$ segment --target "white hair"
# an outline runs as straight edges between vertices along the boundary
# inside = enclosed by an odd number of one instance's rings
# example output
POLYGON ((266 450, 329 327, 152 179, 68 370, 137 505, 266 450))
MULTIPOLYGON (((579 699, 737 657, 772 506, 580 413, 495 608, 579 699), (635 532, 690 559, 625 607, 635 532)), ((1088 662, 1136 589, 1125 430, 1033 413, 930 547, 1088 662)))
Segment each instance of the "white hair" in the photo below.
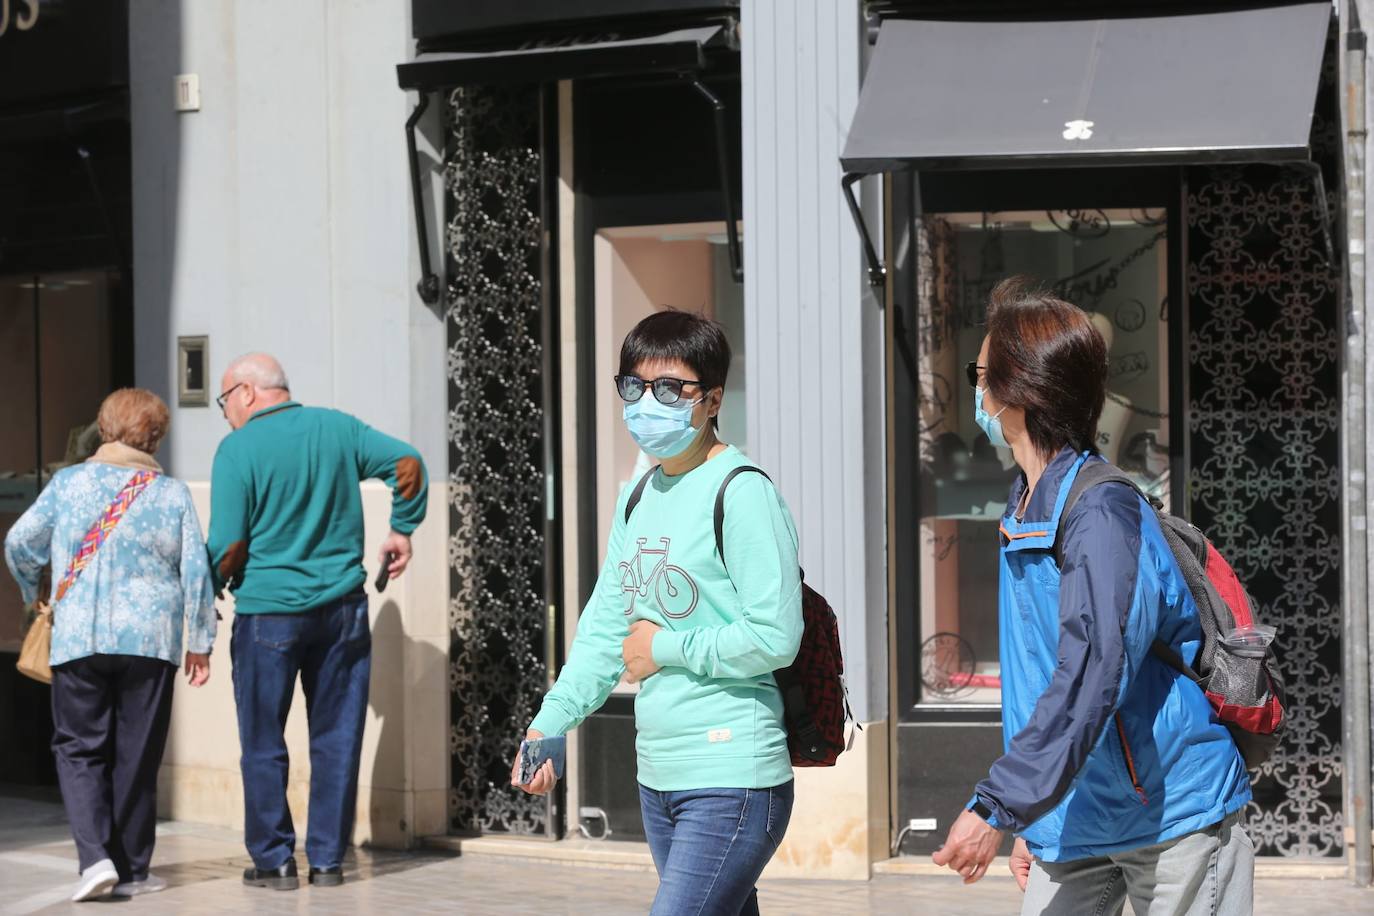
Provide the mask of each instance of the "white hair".
POLYGON ((279 362, 267 353, 248 353, 233 360, 226 371, 226 376, 235 382, 250 384, 259 389, 276 389, 289 390, 289 383, 286 375, 279 362))

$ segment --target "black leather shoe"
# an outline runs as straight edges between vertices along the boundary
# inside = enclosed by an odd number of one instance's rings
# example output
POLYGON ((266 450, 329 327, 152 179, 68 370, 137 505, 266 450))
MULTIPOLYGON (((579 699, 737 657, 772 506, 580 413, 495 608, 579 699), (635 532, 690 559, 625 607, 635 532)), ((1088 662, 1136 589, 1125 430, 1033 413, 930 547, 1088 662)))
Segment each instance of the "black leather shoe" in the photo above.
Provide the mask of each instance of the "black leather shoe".
POLYGON ((340 866, 324 868, 310 867, 308 878, 310 885, 326 887, 343 885, 344 877, 340 866))
POLYGON ((299 882, 297 868, 294 859, 288 859, 283 865, 275 869, 263 869, 252 867, 245 869, 243 876, 243 883, 248 886, 269 888, 276 890, 291 890, 299 888, 299 882))

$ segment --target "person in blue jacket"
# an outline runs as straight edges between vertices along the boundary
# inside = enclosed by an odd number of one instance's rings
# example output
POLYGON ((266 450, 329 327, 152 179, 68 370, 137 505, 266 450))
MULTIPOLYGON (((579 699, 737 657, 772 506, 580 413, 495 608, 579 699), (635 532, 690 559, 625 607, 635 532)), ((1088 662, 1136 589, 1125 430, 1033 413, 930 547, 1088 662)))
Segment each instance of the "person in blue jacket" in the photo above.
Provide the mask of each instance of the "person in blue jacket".
POLYGON ((1093 445, 1106 391, 1106 345, 1084 311, 1014 277, 993 290, 983 349, 968 371, 975 393, 975 419, 994 444, 1010 448, 1022 473, 1013 484, 1000 529, 999 621, 1005 751, 982 780, 933 860, 960 873, 968 884, 982 877, 1009 831, 1017 836, 1010 866, 1024 893, 1022 914, 1122 913, 1128 895, 1136 914, 1240 914, 1252 911, 1254 848, 1240 820, 1252 792, 1241 755, 1199 688, 1150 653, 1157 637, 1192 664, 1203 639, 1196 607, 1151 507, 1125 484, 1108 483, 1086 490, 1065 518, 1062 510, 1074 477, 1087 462, 1103 461, 1093 445))

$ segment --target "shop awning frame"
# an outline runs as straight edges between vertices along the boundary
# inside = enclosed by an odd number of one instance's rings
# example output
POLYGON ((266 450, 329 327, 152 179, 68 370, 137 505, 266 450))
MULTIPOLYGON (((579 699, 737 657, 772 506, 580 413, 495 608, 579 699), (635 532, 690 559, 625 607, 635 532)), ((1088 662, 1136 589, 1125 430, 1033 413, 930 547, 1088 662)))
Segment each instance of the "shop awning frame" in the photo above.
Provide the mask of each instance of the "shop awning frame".
POLYGON ((743 267, 734 194, 736 178, 724 103, 700 78, 709 65, 708 49, 727 45, 731 34, 725 25, 714 24, 637 37, 580 42, 572 40, 502 49, 422 53, 396 67, 400 88, 419 92, 417 105, 405 123, 421 270, 417 291, 426 305, 439 302, 440 282, 431 262, 415 131, 429 104, 430 93, 465 84, 524 84, 566 80, 654 74, 675 75, 690 84, 713 108, 719 170, 723 187, 731 275, 736 282, 743 281, 743 267))
MULTIPOLYGON (((1048 167, 1270 163, 1291 165, 1313 178, 1323 210, 1325 201, 1321 171, 1310 161, 1309 136, 1332 9, 1326 0, 1194 14, 1010 21, 1004 20, 891 19, 883 22, 841 159, 845 175, 841 187, 863 239, 871 283, 880 284, 885 274, 860 212, 852 186, 866 175, 902 170, 1036 169, 1048 167)), ((1327 248, 1331 251, 1329 220, 1324 220, 1327 248)))
POLYGON ((631 74, 674 73, 703 70, 707 65, 706 48, 719 43, 725 29, 720 25, 710 25, 630 38, 584 42, 572 40, 503 49, 423 53, 397 66, 398 81, 403 90, 432 91, 463 84, 523 83, 592 78, 631 74))

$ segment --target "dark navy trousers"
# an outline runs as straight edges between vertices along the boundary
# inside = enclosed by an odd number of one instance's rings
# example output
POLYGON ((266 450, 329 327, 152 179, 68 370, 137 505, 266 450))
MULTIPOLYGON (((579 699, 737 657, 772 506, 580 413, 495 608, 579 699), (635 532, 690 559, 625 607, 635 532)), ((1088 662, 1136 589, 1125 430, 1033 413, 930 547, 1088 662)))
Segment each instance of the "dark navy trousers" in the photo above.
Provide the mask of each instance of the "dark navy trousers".
POLYGON ((96 654, 67 662, 54 668, 51 694, 54 729, 53 746, 60 787, 82 870, 108 857, 114 864, 122 882, 146 879, 155 843, 157 777, 168 734, 176 666, 160 659, 137 656, 96 654))
POLYGON ((231 642, 233 679, 241 748, 241 767, 244 789, 246 846, 257 868, 276 869, 294 856, 296 836, 286 797, 289 763, 284 732, 298 674, 302 684, 308 718, 311 772, 306 851, 310 866, 328 868, 341 865, 353 829, 363 731, 368 703, 371 645, 367 596, 360 591, 307 612, 275 614, 235 614, 231 642))

